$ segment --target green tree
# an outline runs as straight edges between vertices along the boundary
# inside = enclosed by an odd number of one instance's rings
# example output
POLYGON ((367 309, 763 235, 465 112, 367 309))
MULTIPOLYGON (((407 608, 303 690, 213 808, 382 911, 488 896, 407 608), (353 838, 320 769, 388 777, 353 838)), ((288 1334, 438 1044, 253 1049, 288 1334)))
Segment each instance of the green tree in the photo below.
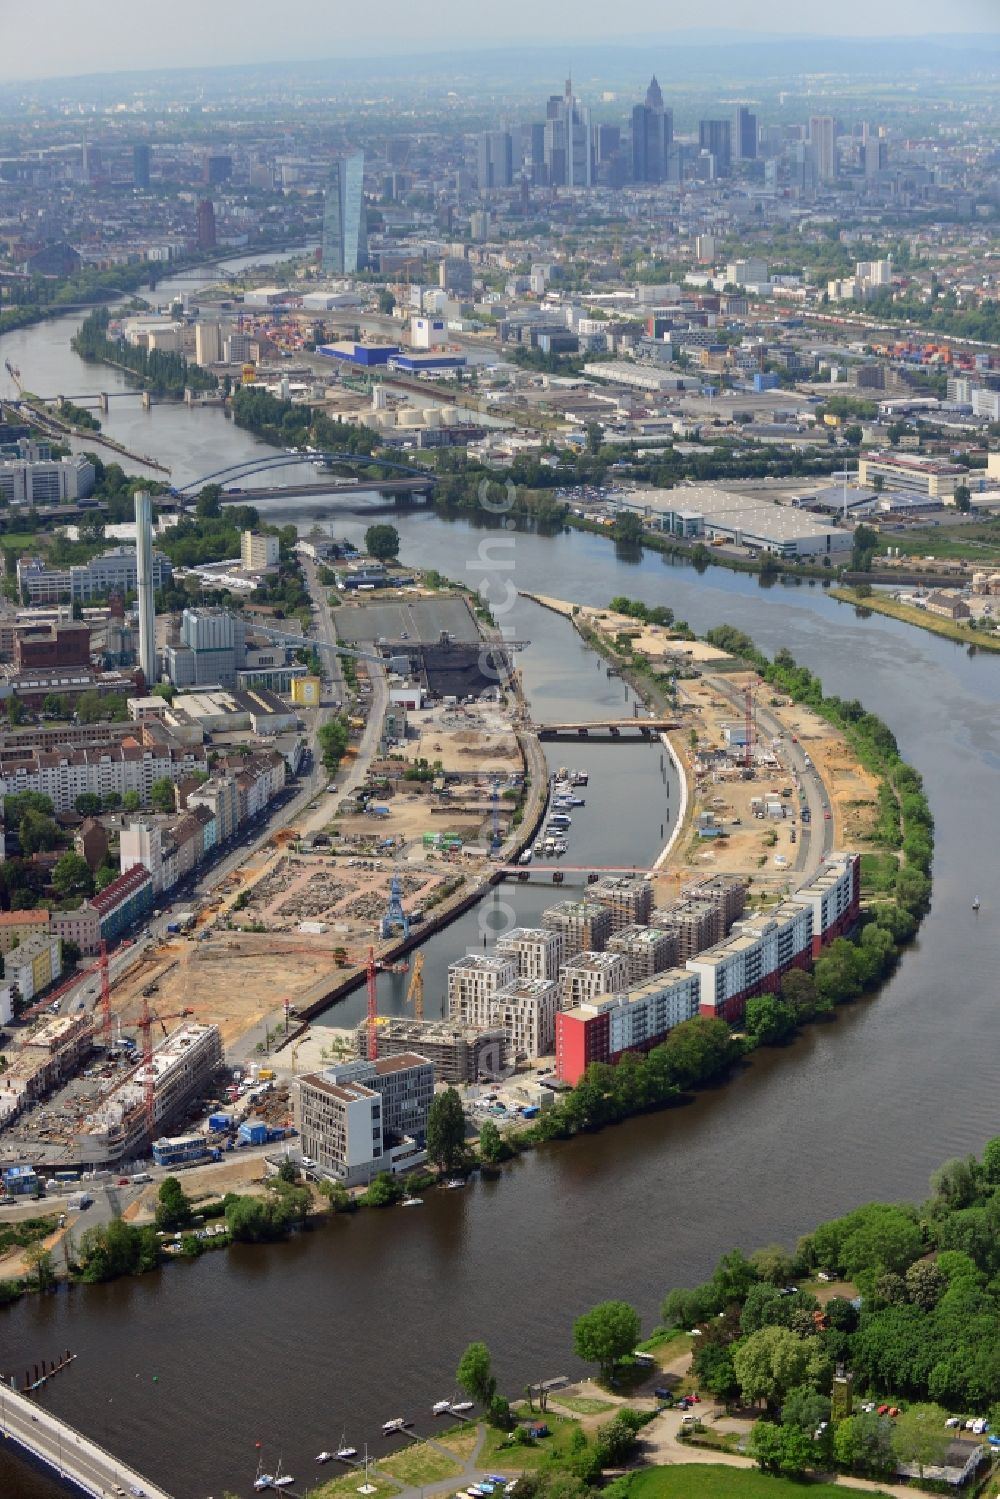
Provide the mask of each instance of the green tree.
POLYGON ((941 1464, 950 1439, 946 1426, 947 1412, 936 1404, 915 1404, 902 1411, 893 1426, 893 1446, 897 1459, 902 1463, 916 1465, 921 1479, 925 1468, 941 1464))
POLYGON ((77 796, 74 803, 74 808, 82 817, 96 817, 102 810, 102 799, 97 793, 85 792, 77 796))
POLYGON ((817 1456, 811 1433, 807 1433, 797 1426, 776 1426, 770 1422, 761 1420, 756 1422, 750 1436, 748 1450, 763 1471, 789 1478, 798 1478, 815 1463, 817 1456))
POLYGON ((454 1088, 450 1087, 434 1096, 428 1112, 426 1142, 428 1157, 442 1170, 452 1170, 461 1162, 464 1152, 465 1130, 465 1120, 460 1097, 454 1088))
POLYGON ((388 1172, 382 1172, 377 1175, 363 1195, 362 1200, 366 1206, 378 1208, 394 1205, 402 1200, 405 1192, 402 1183, 388 1172))
POLYGON ((632 546, 641 544, 644 530, 642 519, 637 513, 630 511, 620 511, 616 517, 612 529, 612 535, 616 543, 632 546))
POLYGON ((789 1391, 782 1405, 781 1417, 783 1425, 796 1425, 810 1433, 817 1429, 823 1421, 828 1421, 830 1417, 830 1399, 809 1386, 798 1386, 789 1391))
POLYGON ((751 1335, 735 1348, 733 1354, 734 1367, 744 1401, 752 1403, 763 1400, 773 1411, 779 1407, 789 1390, 807 1382, 811 1350, 808 1343, 784 1327, 766 1326, 751 1335))
POLYGON ((8 719, 11 727, 17 727, 23 723, 26 715, 26 710, 22 702, 15 692, 7 700, 7 707, 8 719))
POLYGON ((153 782, 150 789, 150 801, 157 812, 168 813, 174 811, 176 806, 174 784, 169 778, 163 777, 153 782))
POLYGON ((53 887, 61 898, 69 899, 75 896, 88 896, 93 893, 94 885, 93 877, 86 860, 71 849, 61 856, 53 869, 52 878, 53 887))
POLYGON ((127 791, 122 798, 122 810, 128 813, 134 813, 139 811, 141 807, 141 799, 139 793, 135 791, 127 791))
POLYGON ((153 686, 151 695, 161 697, 169 703, 172 703, 176 694, 176 689, 171 683, 158 683, 153 686))
POLYGON ((482 1405, 484 1409, 489 1408, 496 1392, 496 1380, 492 1370, 491 1357, 488 1347, 484 1342, 472 1342, 465 1350, 456 1369, 456 1381, 469 1397, 482 1405))
POLYGON ((60 833, 54 819, 28 809, 19 822, 18 833, 22 853, 27 857, 37 852, 51 850, 59 846, 60 833))
POLYGON ((744 1028, 750 1040, 759 1045, 776 1045, 788 1040, 796 1031, 795 1016, 790 1006, 773 994, 764 994, 746 1000, 744 1028))
POLYGON ((196 513, 199 519, 217 519, 222 515, 221 499, 224 487, 214 482, 203 487, 199 493, 196 503, 196 513))
POLYGON ((837 1463, 844 1468, 876 1476, 889 1475, 894 1471, 895 1464, 892 1446, 892 1422, 878 1416, 874 1411, 850 1416, 837 1423, 834 1432, 834 1453, 837 1463))
POLYGON ((185 1228, 191 1221, 192 1212, 190 1200, 176 1177, 168 1175, 159 1186, 156 1213, 156 1224, 159 1229, 169 1231, 185 1228))
POLYGON ((759 1278, 772 1286, 779 1287, 787 1285, 794 1272, 794 1259, 780 1244, 774 1244, 750 1254, 750 1262, 759 1278))
POLYGON ((640 1322, 638 1314, 629 1303, 619 1300, 610 1300, 596 1306, 576 1320, 573 1333, 574 1351, 584 1361, 597 1363, 603 1380, 611 1380, 619 1363, 632 1352, 639 1338, 640 1322))
POLYGON ((365 533, 365 549, 368 555, 382 561, 390 561, 398 557, 400 546, 400 538, 397 530, 393 525, 380 523, 368 527, 365 533))
POLYGON ((504 1159, 505 1153, 505 1143, 495 1123, 491 1120, 486 1119, 480 1129, 479 1144, 479 1153, 482 1160, 488 1164, 494 1164, 504 1159))
POLYGON ((33 1280, 37 1291, 48 1291, 55 1283, 55 1272, 51 1253, 44 1246, 43 1241, 35 1241, 24 1249, 22 1257, 27 1268, 29 1280, 33 1280))
POLYGON ((971 493, 969 486, 965 484, 957 485, 954 491, 954 499, 957 510, 964 514, 969 512, 972 506, 971 493))

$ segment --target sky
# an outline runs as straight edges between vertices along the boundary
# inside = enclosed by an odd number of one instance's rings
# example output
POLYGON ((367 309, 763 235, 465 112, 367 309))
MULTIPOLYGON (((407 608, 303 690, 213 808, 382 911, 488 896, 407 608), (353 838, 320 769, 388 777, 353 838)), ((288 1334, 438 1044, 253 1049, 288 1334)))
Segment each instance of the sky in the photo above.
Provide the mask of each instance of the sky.
MULTIPOLYGON (((501 7, 478 0, 432 0, 420 6, 411 0, 379 0, 374 8, 349 0, 195 0, 90 0, 0 0, 0 79, 23 79, 153 68, 378 55, 543 43, 623 42, 706 25, 706 8, 683 0, 630 0, 624 11, 608 6, 607 0, 505 0, 501 7), (609 30, 609 15, 619 28, 609 30)), ((804 8, 799 0, 712 0, 711 23, 722 31, 732 31, 849 36, 976 32, 1000 33, 1000 0, 852 0, 804 8)))

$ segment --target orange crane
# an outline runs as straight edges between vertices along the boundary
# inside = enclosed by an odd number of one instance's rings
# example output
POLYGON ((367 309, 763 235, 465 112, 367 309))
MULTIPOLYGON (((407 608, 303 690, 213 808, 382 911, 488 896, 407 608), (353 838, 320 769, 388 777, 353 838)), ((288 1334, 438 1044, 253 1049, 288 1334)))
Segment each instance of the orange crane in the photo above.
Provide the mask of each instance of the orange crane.
POLYGON ((378 1055, 377 1024, 377 972, 375 960, 374 946, 370 945, 368 951, 367 978, 367 1060, 376 1062, 378 1055))
POLYGON ((155 1083, 153 1065, 152 1023, 154 1019, 159 1023, 165 1038, 168 1034, 164 1021, 169 1019, 184 1018, 193 1014, 194 1010, 190 1007, 163 1016, 149 1010, 148 997, 144 994, 142 1015, 138 1025, 142 1035, 142 1059, 144 1103, 150 1137, 151 1141, 155 1131, 155 1083))

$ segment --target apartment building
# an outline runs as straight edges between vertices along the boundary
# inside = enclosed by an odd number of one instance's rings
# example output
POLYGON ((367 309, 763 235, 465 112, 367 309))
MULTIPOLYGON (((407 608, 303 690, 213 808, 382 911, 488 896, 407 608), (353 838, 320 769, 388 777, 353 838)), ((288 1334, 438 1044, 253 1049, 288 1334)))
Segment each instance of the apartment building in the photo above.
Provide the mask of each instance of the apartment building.
POLYGON ((608 907, 598 902, 586 899, 578 902, 571 901, 559 902, 546 909, 542 918, 543 927, 561 933, 563 938, 564 958, 566 962, 581 951, 597 952, 604 949, 612 932, 612 913, 608 907))
POLYGON ((628 985, 628 970, 626 960, 622 954, 609 951, 581 951, 563 964, 561 1008, 568 1009, 609 994, 622 992, 628 985))
POLYGON ((555 1021, 560 999, 560 984, 555 980, 519 977, 499 990, 494 997, 491 1022, 502 1029, 514 1058, 536 1057, 553 1053, 555 1041, 555 1021))
POLYGON ((4 976, 24 1005, 28 1004, 59 978, 62 972, 62 943, 60 938, 47 931, 40 931, 28 937, 4 956, 4 976))
POLYGON ((607 952, 620 954, 625 960, 629 987, 666 970, 677 962, 677 938, 674 932, 644 925, 628 925, 618 930, 609 938, 607 952))
POLYGON ((134 1159, 148 1149, 152 1139, 168 1132, 194 1098, 207 1089, 222 1062, 221 1036, 217 1027, 190 1023, 177 1028, 154 1049, 151 1065, 154 1091, 154 1118, 151 1136, 144 1102, 145 1068, 130 1076, 105 1099, 98 1110, 86 1119, 76 1139, 81 1160, 95 1164, 134 1159))
POLYGON ((627 926, 648 924, 653 902, 652 886, 649 881, 641 877, 622 875, 606 875, 588 888, 587 899, 599 902, 607 907, 611 913, 613 931, 618 931, 627 926))
POLYGON ((518 975, 515 960, 508 956, 468 953, 450 964, 448 970, 448 1012, 451 1017, 466 1024, 491 1024, 492 1009, 498 990, 512 984, 518 975))
MULTIPOLYGON (((466 1025, 450 1020, 418 1020, 402 1016, 388 1017, 378 1030, 378 1048, 380 1057, 386 1058, 414 1052, 427 1058, 432 1063, 435 1081, 451 1083, 474 1082, 482 1078, 502 1077, 507 1068, 510 1049, 504 1030, 500 1026, 488 1027, 466 1025)), ((367 1057, 367 1022, 361 1022, 355 1034, 356 1046, 360 1057, 367 1057)))
POLYGON ((164 778, 176 782, 208 767, 204 746, 159 742, 143 736, 143 743, 133 739, 117 743, 102 743, 75 749, 68 747, 34 751, 28 755, 0 752, 0 797, 32 791, 49 796, 57 813, 71 811, 81 793, 93 793, 105 798, 109 793, 126 794, 134 791, 143 803, 148 803, 153 783, 164 778))
POLYGON ((241 567, 243 571, 258 572, 277 565, 279 560, 279 540, 278 536, 250 531, 242 531, 241 536, 241 567))
POLYGON ((700 987, 698 977, 682 968, 675 968, 629 988, 623 993, 603 996, 558 1014, 556 1025, 557 1073, 561 1080, 575 1085, 593 1062, 614 1063, 627 1051, 645 1051, 663 1039, 673 1027, 698 1014, 700 987))
POLYGON ((558 980, 564 957, 564 938, 561 931, 543 927, 534 928, 516 927, 497 939, 495 952, 498 956, 514 958, 520 978, 551 980, 558 980))

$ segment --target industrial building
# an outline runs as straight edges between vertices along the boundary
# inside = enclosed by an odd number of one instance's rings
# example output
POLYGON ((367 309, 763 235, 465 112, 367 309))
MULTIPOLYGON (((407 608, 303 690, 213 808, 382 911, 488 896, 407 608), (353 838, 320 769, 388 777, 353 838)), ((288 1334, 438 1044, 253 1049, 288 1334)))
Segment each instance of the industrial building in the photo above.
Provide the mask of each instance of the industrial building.
POLYGON ((57 459, 0 458, 0 503, 6 506, 44 506, 74 501, 91 496, 95 486, 95 466, 85 457, 71 456, 57 459))
POLYGON ((670 490, 650 489, 630 492, 619 497, 619 508, 642 516, 646 528, 689 539, 703 536, 766 552, 786 560, 846 557, 853 545, 851 533, 791 506, 778 504, 760 493, 744 494, 712 487, 683 485, 670 490))
MULTIPOLYGON (((135 548, 120 546, 108 550, 86 563, 73 565, 66 569, 48 567, 40 558, 18 559, 17 579, 20 596, 30 605, 57 603, 65 599, 85 603, 117 594, 124 596, 137 592, 137 558, 135 548)), ((153 590, 159 590, 173 576, 169 559, 154 549, 151 558, 153 590)))
POLYGON ((145 1154, 153 1138, 169 1133, 169 1127, 207 1086, 222 1063, 221 1035, 217 1027, 191 1023, 179 1027, 155 1048, 151 1061, 154 1089, 152 1133, 144 1104, 145 1066, 141 1066, 105 1099, 98 1110, 86 1119, 76 1141, 81 1159, 85 1163, 108 1164, 135 1159, 145 1154))

